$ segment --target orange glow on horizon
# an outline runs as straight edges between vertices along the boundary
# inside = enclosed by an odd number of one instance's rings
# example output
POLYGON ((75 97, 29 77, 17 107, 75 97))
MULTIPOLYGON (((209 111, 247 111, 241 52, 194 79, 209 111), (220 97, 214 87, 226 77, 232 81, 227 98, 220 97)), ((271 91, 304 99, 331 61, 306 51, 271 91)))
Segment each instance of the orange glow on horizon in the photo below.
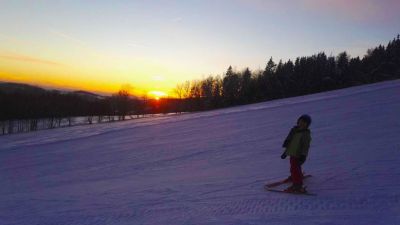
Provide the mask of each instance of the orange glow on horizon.
MULTIPOLYGON (((75 77, 57 78, 43 75, 39 74, 35 76, 25 75, 25 73, 16 73, 19 75, 9 75, 13 73, 8 73, 0 70, 0 82, 6 82, 23 83, 50 89, 54 89, 69 90, 73 91, 80 90, 92 92, 97 93, 103 95, 111 95, 116 93, 124 86, 130 83, 121 81, 122 82, 117 82, 113 80, 106 81, 102 80, 93 80, 83 77, 76 79, 75 77)), ((158 85, 146 84, 138 85, 132 84, 133 88, 130 91, 132 95, 137 96, 143 96, 143 94, 149 95, 149 96, 160 99, 162 97, 168 96, 171 88, 167 87, 163 88, 158 85), (151 91, 147 91, 145 90, 156 88, 158 90, 151 91)))
POLYGON ((157 90, 152 91, 149 92, 148 91, 149 95, 153 96, 156 100, 160 100, 160 98, 168 96, 165 92, 157 90))
POLYGON ((131 87, 130 93, 135 96, 139 96, 147 95, 160 98, 165 96, 169 96, 176 84, 180 82, 182 72, 179 70, 174 70, 156 62, 148 61, 144 59, 131 60, 118 58, 114 58, 100 59, 88 57, 88 60, 78 59, 74 59, 77 61, 61 60, 57 60, 56 56, 53 57, 35 56, 35 54, 24 54, 14 53, 2 54, 0 50, 0 81, 7 82, 23 83, 51 89, 72 90, 80 90, 92 92, 103 95, 111 95, 116 93, 122 88, 127 85, 131 87))

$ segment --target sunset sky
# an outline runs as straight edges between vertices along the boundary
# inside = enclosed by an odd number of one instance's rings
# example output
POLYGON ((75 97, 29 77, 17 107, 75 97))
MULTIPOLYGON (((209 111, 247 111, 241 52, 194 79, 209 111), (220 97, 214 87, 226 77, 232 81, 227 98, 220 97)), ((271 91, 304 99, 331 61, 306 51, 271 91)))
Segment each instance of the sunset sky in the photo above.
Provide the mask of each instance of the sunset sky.
POLYGON ((130 0, 79 0, 0 0, 0 80, 36 84, 47 87, 77 89, 107 93, 113 93, 123 86, 130 86, 136 95, 150 92, 172 94, 171 90, 177 84, 187 80, 200 79, 210 75, 222 75, 230 64, 239 71, 249 66, 251 70, 263 69, 268 59, 272 56, 275 61, 293 59, 299 56, 306 56, 323 51, 328 55, 346 51, 352 56, 363 56, 367 49, 387 42, 397 36, 400 31, 400 1, 396 0, 246 0, 159 0, 155 1, 147 0, 140 1, 130 0))

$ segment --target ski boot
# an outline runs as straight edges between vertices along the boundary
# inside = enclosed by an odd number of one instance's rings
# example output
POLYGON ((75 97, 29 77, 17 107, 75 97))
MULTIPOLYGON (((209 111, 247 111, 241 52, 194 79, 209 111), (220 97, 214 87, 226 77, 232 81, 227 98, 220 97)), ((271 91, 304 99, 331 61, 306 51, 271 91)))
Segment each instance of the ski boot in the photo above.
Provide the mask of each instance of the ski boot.
POLYGON ((288 193, 307 193, 307 191, 305 187, 304 187, 300 184, 294 184, 292 185, 286 189, 284 191, 288 193))

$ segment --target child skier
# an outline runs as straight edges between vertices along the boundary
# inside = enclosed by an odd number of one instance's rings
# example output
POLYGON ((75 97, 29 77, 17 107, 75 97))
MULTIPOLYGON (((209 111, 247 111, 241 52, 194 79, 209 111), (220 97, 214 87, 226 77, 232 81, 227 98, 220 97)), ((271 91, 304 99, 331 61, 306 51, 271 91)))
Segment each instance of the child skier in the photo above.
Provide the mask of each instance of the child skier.
POLYGON ((311 140, 311 133, 309 129, 312 120, 310 116, 305 114, 299 117, 297 121, 297 125, 292 128, 289 133, 283 144, 285 150, 281 157, 283 159, 290 155, 290 168, 291 176, 287 179, 291 179, 293 185, 289 187, 284 191, 289 192, 302 193, 307 192, 303 186, 303 175, 302 171, 301 166, 305 161, 307 157, 311 140))

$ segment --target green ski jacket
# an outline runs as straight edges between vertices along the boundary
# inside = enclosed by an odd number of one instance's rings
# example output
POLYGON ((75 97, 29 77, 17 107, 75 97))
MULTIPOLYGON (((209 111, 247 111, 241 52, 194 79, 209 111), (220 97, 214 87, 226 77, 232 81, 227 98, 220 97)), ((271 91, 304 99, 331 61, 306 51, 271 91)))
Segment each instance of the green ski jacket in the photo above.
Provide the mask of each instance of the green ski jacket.
POLYGON ((291 130, 288 135, 283 144, 283 147, 286 148, 285 151, 286 155, 292 156, 295 157, 299 157, 303 155, 307 157, 311 141, 311 131, 308 129, 301 129, 297 126, 296 126, 291 129, 291 130))

